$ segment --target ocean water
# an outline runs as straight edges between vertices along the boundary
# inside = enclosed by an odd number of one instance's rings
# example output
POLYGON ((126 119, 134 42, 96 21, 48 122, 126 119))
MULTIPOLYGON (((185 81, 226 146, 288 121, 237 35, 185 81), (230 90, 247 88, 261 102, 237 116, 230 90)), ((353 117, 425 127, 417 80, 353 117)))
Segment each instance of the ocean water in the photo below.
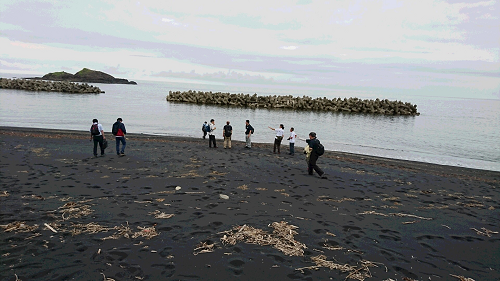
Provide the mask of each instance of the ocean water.
MULTIPOLYGON (((286 131, 293 126, 299 137, 306 138, 309 132, 315 131, 327 150, 331 150, 479 169, 500 171, 500 100, 444 97, 437 92, 424 95, 403 95, 394 91, 384 91, 313 89, 281 86, 177 82, 137 81, 139 85, 121 85, 93 84, 104 90, 106 94, 73 94, 0 89, 0 126, 10 126, 77 130, 88 131, 93 118, 97 118, 108 132, 118 116, 123 119, 129 133, 136 133, 196 137, 202 137, 201 124, 215 118, 217 139, 222 142, 222 128, 228 120, 233 127, 233 140, 244 140, 245 120, 249 119, 255 130, 252 141, 273 144, 274 132, 267 127, 277 127, 283 122, 286 131), (263 95, 286 95, 337 98, 352 97, 376 99, 400 100, 417 104, 421 116, 389 116, 320 112, 307 112, 286 110, 251 109, 175 103, 167 102, 166 96, 170 90, 188 90, 256 94, 263 95)), ((297 146, 304 146, 306 142, 298 141, 297 146)), ((285 139, 282 144, 288 145, 285 139)))

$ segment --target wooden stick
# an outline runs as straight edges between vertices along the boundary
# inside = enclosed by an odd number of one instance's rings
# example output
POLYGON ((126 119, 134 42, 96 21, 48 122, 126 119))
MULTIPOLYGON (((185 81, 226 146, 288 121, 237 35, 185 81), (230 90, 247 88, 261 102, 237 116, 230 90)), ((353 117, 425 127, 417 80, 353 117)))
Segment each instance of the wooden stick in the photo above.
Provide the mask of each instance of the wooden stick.
POLYGON ((45 226, 55 233, 57 233, 57 231, 48 224, 46 223, 44 223, 45 226))

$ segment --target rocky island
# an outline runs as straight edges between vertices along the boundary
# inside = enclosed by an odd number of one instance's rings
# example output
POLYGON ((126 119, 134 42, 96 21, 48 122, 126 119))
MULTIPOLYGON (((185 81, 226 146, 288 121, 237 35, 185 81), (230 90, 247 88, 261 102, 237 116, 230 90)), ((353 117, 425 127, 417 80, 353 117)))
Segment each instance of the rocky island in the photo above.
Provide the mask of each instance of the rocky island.
POLYGON ((130 81, 126 79, 118 78, 113 77, 113 76, 103 72, 89 69, 84 67, 83 69, 76 73, 77 74, 72 74, 64 71, 49 73, 41 77, 30 78, 30 79, 41 80, 61 81, 74 82, 96 83, 113 84, 126 84, 137 85, 136 81, 130 81))

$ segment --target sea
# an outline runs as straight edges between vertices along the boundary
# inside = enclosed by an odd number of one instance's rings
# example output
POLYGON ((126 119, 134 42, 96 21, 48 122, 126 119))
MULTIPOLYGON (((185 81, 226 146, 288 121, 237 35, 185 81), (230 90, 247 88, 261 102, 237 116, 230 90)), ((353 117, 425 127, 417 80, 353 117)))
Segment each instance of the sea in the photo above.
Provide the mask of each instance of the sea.
MULTIPOLYGON (((417 92, 406 94, 402 91, 331 89, 327 88, 230 83, 188 80, 164 81, 136 81, 139 85, 93 84, 106 92, 101 94, 76 94, 0 89, 0 126, 7 126, 88 131, 94 118, 98 119, 108 132, 118 117, 122 118, 128 133, 133 133, 201 138, 203 121, 215 120, 217 139, 222 143, 222 129, 228 120, 233 128, 233 140, 244 140, 245 120, 249 119, 256 131, 252 138, 252 142, 269 143, 270 152, 275 134, 269 127, 275 128, 284 123, 286 133, 292 126, 300 139, 295 146, 303 147, 309 132, 316 132, 318 138, 327 150, 359 154, 494 171, 500 171, 500 99, 485 99, 456 97, 440 95, 439 91, 423 93, 417 92), (174 103, 165 101, 169 91, 185 91, 189 90, 267 95, 285 95, 335 98, 356 97, 363 99, 380 99, 399 100, 417 105, 420 116, 385 116, 381 115, 302 111, 279 109, 256 109, 220 106, 174 103)), ((3 78, 30 77, 30 75, 2 74, 3 78)), ((289 144, 283 140, 286 149, 289 144)))

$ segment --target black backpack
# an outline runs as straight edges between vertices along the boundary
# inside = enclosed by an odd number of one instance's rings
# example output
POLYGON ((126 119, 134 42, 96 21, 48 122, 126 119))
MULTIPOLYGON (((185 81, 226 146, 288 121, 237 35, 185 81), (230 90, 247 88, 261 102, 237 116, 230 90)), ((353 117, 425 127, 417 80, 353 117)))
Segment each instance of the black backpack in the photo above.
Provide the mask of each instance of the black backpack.
POLYGON ((319 156, 323 155, 325 151, 324 147, 321 143, 320 144, 318 139, 318 143, 316 151, 315 151, 318 156, 319 156))
POLYGON ((229 125, 225 125, 227 126, 224 126, 224 136, 226 137, 230 137, 232 133, 231 134, 232 128, 233 127, 229 125))
POLYGON ((100 132, 97 124, 93 124, 91 127, 90 132, 91 130, 91 135, 100 135, 100 132))
POLYGON ((117 135, 120 125, 120 123, 119 122, 115 122, 112 127, 112 133, 113 135, 117 135))

